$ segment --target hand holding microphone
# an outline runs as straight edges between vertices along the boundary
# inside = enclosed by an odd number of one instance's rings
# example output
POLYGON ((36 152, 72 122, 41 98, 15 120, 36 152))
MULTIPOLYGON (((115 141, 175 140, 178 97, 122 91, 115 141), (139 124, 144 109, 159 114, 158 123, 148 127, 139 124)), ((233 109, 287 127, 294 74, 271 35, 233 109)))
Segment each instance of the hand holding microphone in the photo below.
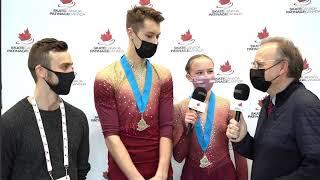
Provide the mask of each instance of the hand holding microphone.
POLYGON ((204 103, 207 93, 206 89, 202 87, 196 87, 189 102, 188 107, 190 111, 186 113, 185 119, 185 123, 189 125, 187 125, 186 135, 190 134, 191 131, 194 123, 197 121, 198 117, 198 113, 202 113, 205 112, 206 107, 206 103, 204 103))
POLYGON ((198 118, 198 115, 196 111, 192 110, 188 110, 185 115, 185 121, 184 119, 187 128, 189 128, 190 125, 191 127, 194 126, 194 125, 196 122, 198 118))
MULTIPOLYGON (((230 140, 232 142, 239 142, 246 136, 247 132, 247 126, 242 117, 240 121, 241 112, 239 108, 236 108, 236 112, 235 119, 231 119, 228 126, 226 131, 226 135, 230 140)), ((250 90, 249 86, 245 84, 237 84, 235 87, 234 94, 234 98, 241 101, 245 101, 247 100, 249 96, 250 90)))

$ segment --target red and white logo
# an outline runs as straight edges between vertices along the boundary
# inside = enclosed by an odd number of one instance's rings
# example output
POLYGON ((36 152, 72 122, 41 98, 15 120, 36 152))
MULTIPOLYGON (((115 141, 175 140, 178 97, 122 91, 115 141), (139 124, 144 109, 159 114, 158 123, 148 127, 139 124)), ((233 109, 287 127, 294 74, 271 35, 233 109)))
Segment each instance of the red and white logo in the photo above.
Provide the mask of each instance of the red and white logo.
POLYGON ((310 4, 311 2, 311 0, 295 0, 294 5, 297 6, 305 6, 310 4))
POLYGON ((146 6, 153 7, 153 6, 150 1, 151 0, 139 0, 139 4, 142 6, 146 6))
POLYGON ((31 35, 28 29, 28 27, 23 33, 19 33, 18 37, 20 40, 21 41, 17 41, 16 44, 20 44, 25 45, 30 44, 34 42, 34 40, 31 35))
POLYGON ((230 7, 234 4, 229 0, 220 0, 217 2, 219 2, 217 6, 215 7, 225 9, 230 7))
POLYGON ((100 39, 102 41, 98 42, 99 45, 103 45, 107 46, 112 44, 116 41, 112 38, 112 35, 109 29, 108 28, 108 32, 107 30, 104 34, 101 34, 100 39))
POLYGON ((303 68, 302 75, 304 75, 309 73, 313 70, 309 67, 309 64, 306 58, 305 58, 303 62, 303 68))
POLYGON ((197 52, 202 52, 203 50, 197 41, 194 39, 192 34, 189 29, 188 29, 185 33, 181 34, 179 40, 177 41, 177 45, 173 47, 174 48, 169 51, 174 53, 178 52, 180 53, 184 52, 188 53, 197 52))
POLYGON ((72 0, 60 0, 61 2, 62 3, 58 5, 58 7, 67 8, 69 8, 74 6, 77 4, 72 0))
POLYGON ((123 53, 123 51, 120 46, 117 46, 114 39, 112 34, 110 30, 108 28, 108 30, 99 35, 99 41, 90 49, 90 53, 123 53))
POLYGON ((247 49, 247 51, 254 51, 258 50, 259 47, 262 40, 268 37, 269 37, 269 33, 267 29, 267 27, 265 27, 265 28, 261 30, 261 31, 257 33, 256 39, 252 44, 251 43, 247 49))
POLYGON ((261 41, 262 40, 268 37, 269 37, 269 33, 266 27, 260 32, 258 32, 258 36, 257 34, 258 40, 257 40, 254 42, 260 43, 261 41))
POLYGON ((222 65, 220 65, 220 73, 217 74, 220 75, 230 75, 234 73, 234 71, 231 66, 231 65, 228 60, 222 65))
POLYGON ((189 29, 187 32, 181 35, 180 42, 177 44, 182 45, 186 45, 184 46, 189 45, 193 43, 194 43, 195 40, 192 38, 192 35, 189 29))
POLYGON ((205 111, 207 104, 196 99, 191 98, 188 105, 189 108, 195 110, 199 112, 203 112, 201 113, 205 112, 205 111))

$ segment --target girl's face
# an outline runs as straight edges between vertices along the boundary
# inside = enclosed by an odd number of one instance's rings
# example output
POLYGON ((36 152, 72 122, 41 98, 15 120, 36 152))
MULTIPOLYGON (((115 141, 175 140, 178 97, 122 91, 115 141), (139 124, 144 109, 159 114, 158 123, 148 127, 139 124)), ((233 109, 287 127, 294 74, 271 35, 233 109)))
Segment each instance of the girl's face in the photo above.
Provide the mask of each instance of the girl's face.
POLYGON ((190 65, 189 74, 190 75, 193 77, 209 75, 214 74, 214 67, 213 62, 209 59, 205 57, 198 57, 200 58, 193 59, 190 65))
POLYGON ((214 82, 214 66, 213 62, 209 59, 205 57, 198 57, 200 58, 193 59, 191 63, 190 62, 190 67, 189 72, 186 76, 189 81, 193 83, 194 87, 203 87, 208 91, 211 89, 214 82))

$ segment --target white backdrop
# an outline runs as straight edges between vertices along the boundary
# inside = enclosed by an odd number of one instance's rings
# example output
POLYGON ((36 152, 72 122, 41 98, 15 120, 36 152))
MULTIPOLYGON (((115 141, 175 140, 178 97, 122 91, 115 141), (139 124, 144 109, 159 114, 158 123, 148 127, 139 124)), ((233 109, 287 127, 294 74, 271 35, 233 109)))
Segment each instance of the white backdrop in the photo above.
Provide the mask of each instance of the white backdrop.
MULTIPOLYGON (((151 61, 165 66, 170 69, 173 77, 175 102, 187 97, 192 91, 192 86, 185 78, 184 67, 188 58, 195 54, 204 53, 213 58, 215 63, 215 72, 217 80, 213 89, 216 94, 232 100, 234 87, 239 82, 250 84, 249 79, 249 69, 260 40, 269 36, 282 36, 292 39, 300 49, 305 60, 305 69, 301 80, 311 91, 320 96, 320 53, 319 45, 320 39, 320 0, 314 0, 230 0, 176 0, 172 1, 166 0, 61 0, 52 0, 48 1, 38 0, 3 0, 1 12, 1 38, 2 79, 3 85, 2 95, 3 99, 3 113, 21 99, 33 93, 34 83, 27 67, 28 52, 34 42, 46 37, 53 37, 67 42, 74 62, 75 70, 77 74, 70 93, 64 99, 83 110, 87 116, 90 128, 90 161, 92 168, 88 176, 89 180, 103 179, 101 174, 107 167, 106 148, 101 131, 99 119, 95 110, 93 98, 93 84, 96 72, 113 61, 118 60, 126 49, 128 41, 125 28, 126 11, 135 5, 147 5, 161 11, 166 19, 161 25, 161 32, 160 43, 156 54, 151 61)), ((251 88, 251 93, 249 99, 245 104, 245 117, 248 124, 250 133, 254 134, 255 128, 260 107, 258 102, 267 95, 251 88)), ((179 177, 181 166, 173 161, 175 180, 179 177)))

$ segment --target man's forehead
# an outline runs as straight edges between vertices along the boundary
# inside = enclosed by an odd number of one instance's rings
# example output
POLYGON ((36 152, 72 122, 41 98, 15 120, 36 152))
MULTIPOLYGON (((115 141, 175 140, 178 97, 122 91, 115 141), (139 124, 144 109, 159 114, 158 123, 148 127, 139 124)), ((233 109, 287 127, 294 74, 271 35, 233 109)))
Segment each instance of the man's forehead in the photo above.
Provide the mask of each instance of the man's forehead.
POLYGON ((69 53, 66 51, 60 52, 50 51, 49 54, 50 59, 51 57, 52 62, 59 63, 57 64, 66 63, 72 63, 71 57, 69 53))
POLYGON ((160 34, 160 24, 159 24, 154 21, 147 19, 146 19, 143 24, 143 25, 140 29, 140 31, 144 32, 142 33, 147 33, 160 34))
POLYGON ((275 43, 266 43, 268 44, 263 44, 258 50, 256 54, 256 57, 259 57, 264 58, 264 57, 268 58, 272 58, 277 56, 278 54, 278 45, 275 43))

